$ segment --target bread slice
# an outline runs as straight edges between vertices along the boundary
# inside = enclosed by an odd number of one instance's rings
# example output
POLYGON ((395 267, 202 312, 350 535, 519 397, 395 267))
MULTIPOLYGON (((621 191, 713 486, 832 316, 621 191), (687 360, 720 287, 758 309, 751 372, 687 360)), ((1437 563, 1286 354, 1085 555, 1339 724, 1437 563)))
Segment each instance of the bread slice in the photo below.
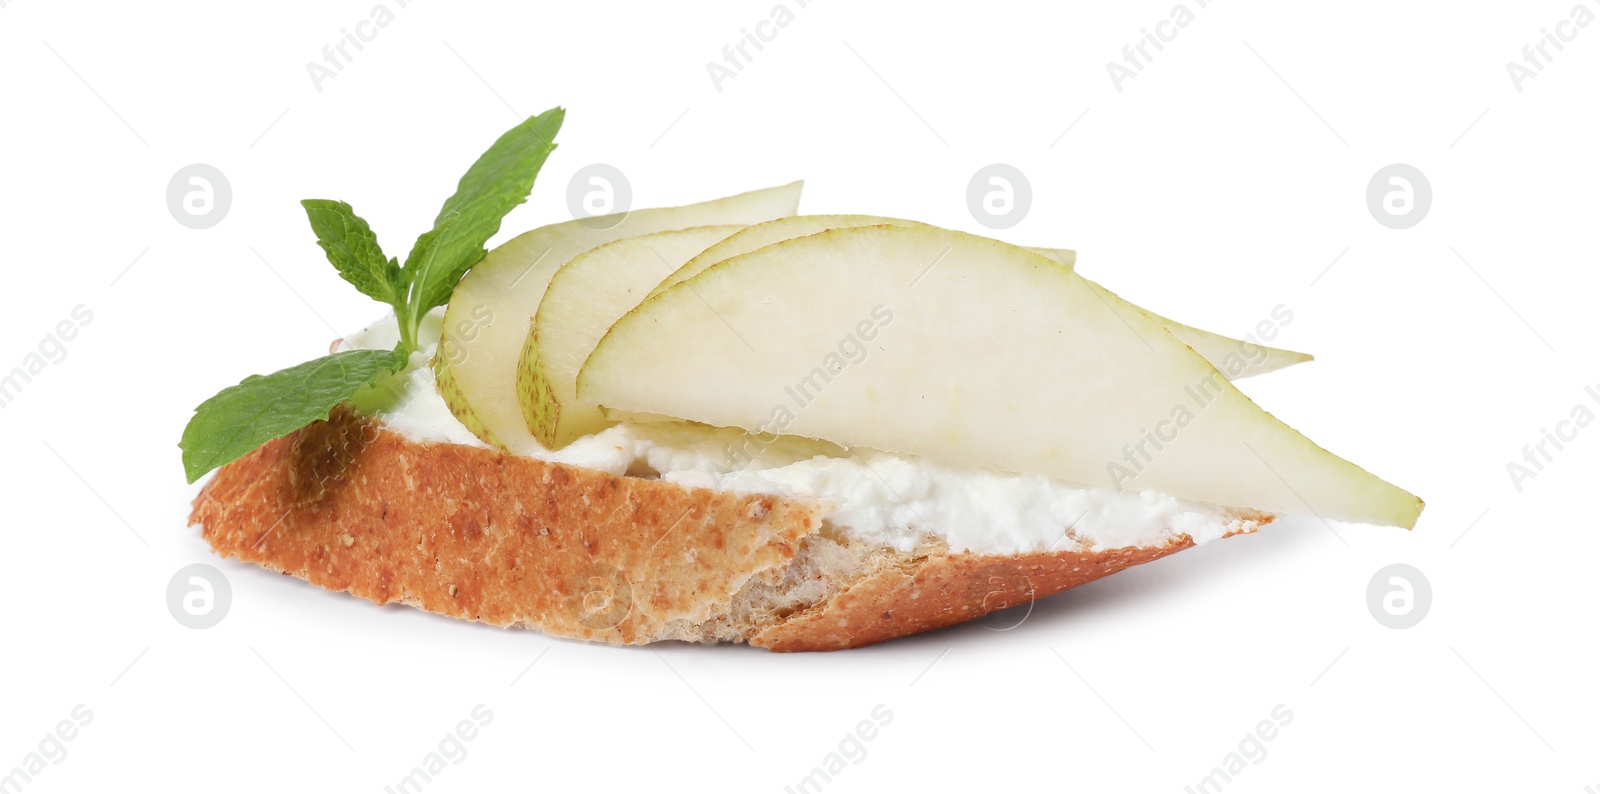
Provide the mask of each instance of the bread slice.
MULTIPOLYGON (((823 506, 806 499, 728 493, 556 464, 475 447, 414 442, 351 410, 338 409, 331 418, 274 441, 219 470, 196 497, 191 518, 216 552, 383 604, 396 601, 457 618, 615 644, 639 644, 665 640, 745 642, 777 651, 831 650, 855 647, 954 624, 1069 588, 1194 545, 1184 536, 1159 547, 1063 551, 991 557, 928 546, 908 553, 855 541, 825 522, 823 506)), ((1239 510, 1227 534, 1255 531, 1272 517, 1239 510)))

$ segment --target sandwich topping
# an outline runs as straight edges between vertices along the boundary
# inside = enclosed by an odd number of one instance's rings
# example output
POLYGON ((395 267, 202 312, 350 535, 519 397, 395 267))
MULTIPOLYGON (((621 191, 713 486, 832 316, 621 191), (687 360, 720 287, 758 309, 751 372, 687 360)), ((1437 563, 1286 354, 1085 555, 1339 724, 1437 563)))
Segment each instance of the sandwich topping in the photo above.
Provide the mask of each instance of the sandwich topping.
POLYGON ((835 532, 907 553, 928 547, 995 555, 1160 546, 1187 537, 1198 543, 1254 528, 1265 516, 1294 513, 1355 522, 1413 527, 1422 500, 1319 446, 1256 405, 1232 381, 1310 358, 1200 331, 1135 306, 1078 273, 1070 250, 1028 248, 911 221, 863 215, 797 215, 802 182, 686 205, 580 218, 540 227, 486 250, 506 213, 525 201, 565 116, 559 107, 517 125, 474 162, 404 262, 385 255, 369 225, 344 201, 302 201, 318 243, 341 277, 394 312, 322 358, 238 383, 199 405, 179 442, 190 481, 320 419, 345 402, 417 442, 471 445, 611 473, 732 492, 772 494, 819 500, 835 532))
MULTIPOLYGON (((529 439, 511 450, 515 454, 612 473, 651 476, 690 487, 815 499, 828 505, 827 522, 850 539, 910 552, 931 544, 945 544, 953 553, 1002 554, 1161 546, 1186 536, 1198 544, 1253 527, 1234 511, 1149 490, 1129 491, 1087 487, 1040 476, 1008 474, 859 448, 845 449, 829 443, 791 436, 766 439, 734 428, 716 428, 688 422, 625 421, 573 441, 558 450, 548 450, 529 439)), ((356 394, 355 407, 411 441, 488 447, 453 415, 440 394, 429 362, 438 347, 443 311, 423 317, 408 367, 384 384, 356 394)), ((399 340, 399 326, 392 315, 341 341, 339 350, 389 350, 399 340)))

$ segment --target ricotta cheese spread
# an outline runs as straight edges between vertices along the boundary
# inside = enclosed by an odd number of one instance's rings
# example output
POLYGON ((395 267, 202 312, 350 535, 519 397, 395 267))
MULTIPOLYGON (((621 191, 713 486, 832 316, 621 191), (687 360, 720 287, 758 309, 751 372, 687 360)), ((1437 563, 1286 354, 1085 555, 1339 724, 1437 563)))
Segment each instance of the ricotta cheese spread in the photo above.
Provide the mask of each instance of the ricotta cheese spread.
MULTIPOLYGON (((629 422, 578 439, 561 450, 516 449, 515 454, 622 475, 646 474, 689 487, 817 499, 827 506, 826 520, 849 537, 907 552, 940 540, 952 551, 1004 555, 1035 552, 1158 546, 1187 534, 1198 545, 1240 528, 1240 522, 1220 507, 1151 491, 1129 492, 1084 486, 1046 478, 945 465, 924 459, 794 437, 761 438, 733 428, 715 428, 688 422, 629 422)), ((443 309, 426 316, 407 369, 385 387, 366 390, 354 399, 356 408, 413 441, 488 447, 452 415, 439 393, 429 363, 440 337, 443 309)), ((339 349, 392 349, 398 341, 398 327, 392 315, 339 342, 339 349)))

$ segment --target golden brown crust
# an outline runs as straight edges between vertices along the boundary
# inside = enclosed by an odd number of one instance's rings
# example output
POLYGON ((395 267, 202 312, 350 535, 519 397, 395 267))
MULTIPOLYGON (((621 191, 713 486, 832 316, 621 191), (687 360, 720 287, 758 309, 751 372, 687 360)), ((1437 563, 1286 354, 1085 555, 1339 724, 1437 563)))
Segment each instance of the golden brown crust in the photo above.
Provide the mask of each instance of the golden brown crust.
POLYGON ((554 635, 618 643, 648 642, 658 636, 667 620, 706 620, 754 574, 792 559, 801 539, 820 527, 820 516, 812 504, 766 496, 738 496, 555 464, 459 445, 419 444, 344 413, 272 442, 220 470, 197 497, 191 519, 219 554, 255 563, 382 604, 397 601, 442 614, 503 626, 526 625, 554 635))
MULTIPOLYGON (((334 417, 272 442, 218 471, 196 498, 191 518, 217 552, 380 603, 400 602, 445 615, 503 626, 525 626, 560 636, 622 644, 647 643, 667 636, 706 638, 692 627, 727 620, 729 605, 747 582, 773 579, 823 526, 820 508, 809 501, 759 495, 742 496, 549 463, 473 447, 414 442, 341 409, 334 417)), ((950 625, 1064 590, 1194 545, 1186 538, 1162 547, 994 556, 938 553, 920 557, 882 553, 871 563, 829 582, 829 595, 791 614, 740 629, 746 642, 780 652, 851 648, 950 625)), ((1234 532, 1251 532, 1271 517, 1246 513, 1234 532)))
POLYGON ((887 565, 826 602, 759 633, 749 642, 776 651, 835 650, 858 647, 889 639, 961 623, 995 611, 1066 590, 1140 563, 1148 562, 1194 545, 1186 538, 1159 548, 1131 548, 1092 552, 1041 553, 1011 556, 942 555, 924 558, 907 565, 887 565))

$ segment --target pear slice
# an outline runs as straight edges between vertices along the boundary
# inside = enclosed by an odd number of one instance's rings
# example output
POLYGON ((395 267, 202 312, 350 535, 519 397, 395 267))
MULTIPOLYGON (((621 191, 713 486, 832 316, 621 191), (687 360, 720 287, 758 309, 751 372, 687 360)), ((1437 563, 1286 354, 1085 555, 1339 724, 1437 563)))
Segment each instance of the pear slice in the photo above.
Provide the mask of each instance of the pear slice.
POLYGON ((795 214, 803 183, 795 183, 686 206, 637 210, 630 213, 577 220, 542 227, 519 236, 490 251, 456 286, 446 311, 440 343, 433 362, 439 390, 453 414, 476 436, 488 444, 519 453, 538 451, 538 443, 525 422, 517 390, 517 366, 534 315, 552 275, 575 256, 600 245, 627 237, 695 226, 730 224, 746 225, 795 214))
POLYGON ((652 290, 647 297, 652 297, 722 261, 779 242, 836 228, 851 228, 883 224, 914 227, 927 225, 919 222, 868 215, 799 215, 753 225, 711 246, 684 264, 652 290))
MULTIPOLYGON (((783 218, 751 226, 712 246, 685 264, 649 293, 652 297, 724 260, 778 242, 835 228, 850 228, 883 224, 911 227, 927 227, 919 222, 865 215, 802 215, 783 218)), ((1166 327, 1177 338, 1198 352, 1232 380, 1236 380, 1277 370, 1294 364, 1313 360, 1310 355, 1228 337, 1207 331, 1143 310, 1166 327)), ((1075 267, 1076 253, 1068 249, 1029 247, 1028 251, 1042 255, 1071 269, 1075 267)))
POLYGON ((1056 261, 1069 269, 1075 269, 1077 255, 1075 250, 1054 248, 1025 246, 1024 249, 1056 261))
POLYGON ((1231 380, 1238 380, 1279 370, 1297 364, 1313 361, 1312 355, 1221 335, 1172 320, 1142 307, 1134 307, 1164 326, 1176 338, 1193 349, 1231 380))
MULTIPOLYGON (((1233 381, 1274 371, 1314 360, 1313 355, 1273 347, 1251 341, 1236 339, 1187 325, 1139 307, 1143 312, 1162 324, 1176 337, 1205 358, 1233 381)), ((1076 252, 1068 250, 1027 246, 1026 250, 1045 256, 1070 268, 1075 268, 1076 252)))
POLYGON ((526 425, 545 449, 559 449, 579 437, 601 430, 611 424, 595 405, 576 399, 576 377, 585 359, 617 319, 639 304, 652 287, 705 249, 745 227, 736 225, 695 227, 625 238, 594 248, 574 258, 553 275, 537 310, 517 370, 517 388, 526 425))
POLYGON ((962 233, 924 227, 873 226, 831 230, 782 242, 722 262, 645 302, 618 321, 592 352, 578 378, 579 398, 618 410, 657 414, 760 433, 794 435, 918 456, 945 462, 1124 490, 1156 490, 1173 496, 1280 513, 1312 513, 1331 519, 1411 527, 1423 507, 1419 499, 1319 447, 1251 402, 1203 358, 1171 335, 1160 323, 1068 269, 1023 249, 962 233))

